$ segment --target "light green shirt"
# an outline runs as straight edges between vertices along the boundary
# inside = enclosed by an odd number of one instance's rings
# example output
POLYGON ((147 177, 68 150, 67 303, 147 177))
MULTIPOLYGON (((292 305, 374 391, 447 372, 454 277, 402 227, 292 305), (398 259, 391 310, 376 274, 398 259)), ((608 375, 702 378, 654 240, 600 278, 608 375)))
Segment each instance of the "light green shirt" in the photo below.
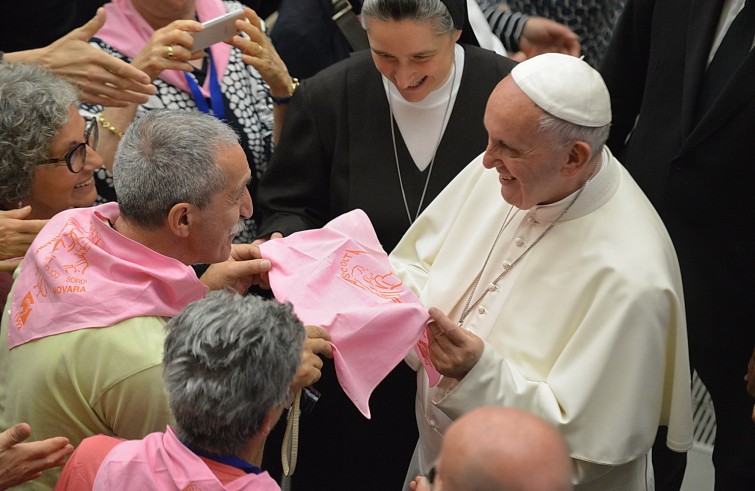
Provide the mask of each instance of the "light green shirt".
MULTIPOLYGON (((3 310, 0 338, 0 430, 19 422, 28 422, 32 428, 32 440, 41 440, 56 436, 66 436, 75 447, 85 438, 97 434, 105 434, 128 439, 139 439, 154 431, 165 431, 166 425, 174 423, 162 377, 162 360, 165 318, 156 317, 135 317, 106 328, 83 329, 35 340, 8 351, 7 339, 10 299, 3 310)), ((52 489, 60 472, 60 468, 45 471, 43 477, 16 488, 34 490, 52 489)))

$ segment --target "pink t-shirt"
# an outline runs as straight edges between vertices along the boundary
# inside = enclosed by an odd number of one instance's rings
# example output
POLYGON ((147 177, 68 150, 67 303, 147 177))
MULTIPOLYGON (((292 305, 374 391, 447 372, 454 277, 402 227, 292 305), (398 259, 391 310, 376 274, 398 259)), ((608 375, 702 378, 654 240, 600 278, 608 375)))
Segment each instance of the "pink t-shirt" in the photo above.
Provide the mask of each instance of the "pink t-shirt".
MULTIPOLYGON (((258 474, 247 474, 241 469, 206 458, 195 455, 178 441, 172 429, 168 428, 166 433, 153 433, 144 440, 150 439, 149 444, 143 440, 129 441, 105 435, 98 435, 84 439, 74 452, 65 466, 55 487, 55 491, 79 491, 95 489, 95 482, 108 482, 120 480, 118 476, 107 476, 102 464, 115 462, 119 463, 126 462, 126 468, 130 473, 127 477, 121 476, 125 488, 145 490, 177 489, 190 490, 226 489, 231 490, 266 491, 279 491, 279 485, 265 472, 258 474), (166 480, 166 476, 187 480, 187 474, 199 476, 198 481, 205 481, 202 485, 195 483, 175 482, 170 478, 166 480), (134 484, 143 480, 150 483, 151 487, 147 488, 134 484), (214 489, 206 486, 207 480, 216 481, 214 489), (124 443, 133 447, 122 452, 119 448, 124 443)), ((116 466, 116 473, 125 467, 116 466)))

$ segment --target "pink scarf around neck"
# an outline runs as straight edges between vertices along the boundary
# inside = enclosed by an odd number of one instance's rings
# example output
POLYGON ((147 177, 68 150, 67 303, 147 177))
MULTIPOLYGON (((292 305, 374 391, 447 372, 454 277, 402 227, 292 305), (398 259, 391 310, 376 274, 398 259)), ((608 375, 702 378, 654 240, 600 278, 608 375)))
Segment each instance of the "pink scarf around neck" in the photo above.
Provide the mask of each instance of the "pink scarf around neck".
POLYGON ((108 203, 96 207, 66 210, 54 216, 40 232, 25 255, 19 275, 14 286, 8 330, 8 349, 36 339, 86 328, 107 327, 129 318, 144 316, 174 317, 189 303, 203 297, 208 290, 198 279, 193 269, 174 259, 158 253, 122 235, 110 226, 119 216, 118 203, 108 203))
POLYGON ((172 429, 168 427, 165 433, 151 433, 141 440, 127 441, 116 446, 107 455, 97 473, 92 490, 97 491, 123 491, 137 489, 147 491, 157 491, 177 489, 185 490, 218 491, 281 491, 279 487, 267 472, 245 475, 224 486, 202 460, 179 441, 172 429))
MULTIPOLYGON (((139 13, 133 5, 131 0, 113 0, 104 6, 106 13, 106 23, 95 36, 108 44, 132 59, 144 48, 155 31, 139 13)), ((201 23, 227 13, 226 7, 221 0, 196 0, 195 4, 196 14, 201 23)), ((219 82, 221 80, 229 62, 232 47, 224 43, 217 43, 211 47, 212 58, 219 82)), ((165 82, 186 92, 190 91, 183 72, 175 70, 165 70, 158 77, 165 82)), ((210 97, 208 76, 200 89, 205 97, 210 97)))

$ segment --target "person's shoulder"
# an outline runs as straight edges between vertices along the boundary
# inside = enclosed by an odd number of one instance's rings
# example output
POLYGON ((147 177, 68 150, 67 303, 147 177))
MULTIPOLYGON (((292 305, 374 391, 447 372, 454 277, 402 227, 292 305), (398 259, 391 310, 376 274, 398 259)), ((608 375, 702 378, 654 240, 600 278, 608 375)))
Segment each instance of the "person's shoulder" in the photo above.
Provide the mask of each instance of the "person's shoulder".
POLYGON ((121 439, 106 435, 94 435, 81 441, 63 469, 55 489, 59 491, 91 489, 101 465, 109 453, 118 445, 125 441, 121 439))
POLYGON ((159 339, 161 345, 166 333, 164 327, 167 321, 166 317, 154 316, 137 316, 122 320, 111 326, 104 328, 95 329, 92 331, 102 331, 107 336, 126 340, 131 339, 130 343, 140 345, 149 342, 151 338, 155 338, 159 339), (137 337, 137 339, 130 338, 137 337))
POLYGON ((78 455, 80 459, 87 458, 93 458, 102 460, 113 448, 126 440, 116 437, 102 434, 98 434, 83 439, 77 447, 75 455, 78 455))
POLYGON ((108 365, 113 364, 117 366, 120 360, 129 360, 129 366, 137 371, 147 366, 155 366, 161 364, 162 348, 166 334, 165 330, 166 318, 154 316, 141 316, 125 319, 107 327, 92 327, 58 335, 71 349, 81 353, 101 353, 89 359, 93 365, 97 363, 108 365))
POLYGON ((348 74, 364 72, 365 70, 374 69, 374 64, 369 50, 364 50, 354 53, 349 57, 331 65, 325 68, 309 79, 308 81, 327 83, 336 81, 345 80, 348 74))
POLYGON ((347 58, 327 67, 313 76, 302 81, 302 85, 308 94, 312 95, 315 99, 333 99, 338 92, 342 94, 350 90, 364 90, 364 84, 374 76, 379 81, 379 74, 376 69, 369 50, 362 50, 347 58))

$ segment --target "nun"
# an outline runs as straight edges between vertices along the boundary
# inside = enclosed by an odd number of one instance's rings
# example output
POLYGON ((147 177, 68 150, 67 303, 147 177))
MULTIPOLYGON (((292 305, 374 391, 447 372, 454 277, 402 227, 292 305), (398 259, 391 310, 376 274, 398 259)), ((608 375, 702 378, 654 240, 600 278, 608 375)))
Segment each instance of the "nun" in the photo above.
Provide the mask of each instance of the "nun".
MULTIPOLYGON (((371 46, 301 82, 290 101, 279 144, 255 197, 255 216, 260 222, 260 241, 319 227, 341 214, 359 208, 366 212, 384 249, 389 253, 413 221, 459 172, 462 168, 485 149, 488 138, 482 121, 486 103, 494 87, 516 63, 478 46, 468 23, 465 0, 365 0, 360 18, 371 46)), ((335 491, 354 488, 382 491, 400 489, 418 436, 413 409, 416 387, 414 372, 402 362, 378 387, 371 397, 372 420, 366 420, 338 386, 332 362, 326 360, 322 381, 317 388, 323 395, 311 411, 302 415, 298 463, 291 489, 335 491)))

